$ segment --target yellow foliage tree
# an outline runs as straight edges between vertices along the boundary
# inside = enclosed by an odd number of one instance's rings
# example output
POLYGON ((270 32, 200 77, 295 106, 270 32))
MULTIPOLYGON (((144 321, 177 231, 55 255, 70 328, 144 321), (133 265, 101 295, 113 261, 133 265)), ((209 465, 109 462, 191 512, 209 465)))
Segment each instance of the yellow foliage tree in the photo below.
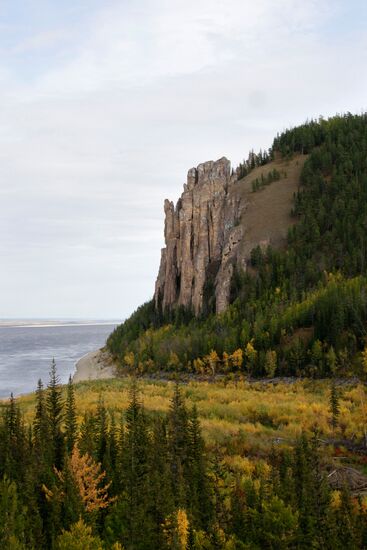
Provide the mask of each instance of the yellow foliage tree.
POLYGON ((196 359, 194 359, 193 364, 195 372, 196 372, 199 374, 203 374, 205 371, 205 365, 202 359, 198 358, 196 359))
POLYGON ((101 465, 97 463, 87 454, 81 455, 77 446, 75 446, 69 461, 70 470, 75 480, 77 488, 86 512, 93 512, 108 507, 113 500, 108 495, 108 490, 110 483, 103 485, 102 484, 106 475, 104 471, 101 471, 101 465))
POLYGON ((230 357, 233 367, 237 368, 241 368, 243 363, 243 350, 240 348, 239 348, 233 352, 230 357))
POLYGON ((251 372, 256 360, 257 356, 257 351, 254 346, 253 344, 253 340, 250 340, 247 344, 245 350, 245 354, 247 361, 247 366, 248 372, 251 376, 251 372))
POLYGON ((123 360, 124 360, 125 365, 129 367, 129 368, 133 368, 135 364, 135 357, 133 352, 131 351, 127 353, 126 353, 123 360))
POLYGON ((180 361, 178 356, 175 352, 171 351, 169 356, 168 363, 168 367, 170 367, 172 369, 177 369, 180 365, 180 361))
MULTIPOLYGON (((77 446, 75 444, 71 457, 67 459, 65 466, 73 479, 83 507, 87 513, 91 513, 107 507, 116 499, 108 497, 108 490, 111 483, 103 484, 106 473, 101 470, 101 465, 97 463, 87 454, 81 455, 77 446)), ((41 486, 47 500, 52 500, 61 502, 65 496, 65 474, 54 467, 55 474, 59 482, 51 491, 46 485, 41 486)))
POLYGON ((342 504, 341 494, 339 490, 334 490, 331 494, 331 501, 330 503, 332 508, 336 509, 340 509, 342 504))
POLYGON ((212 349, 208 355, 204 357, 204 360, 209 367, 213 376, 215 375, 217 366, 220 360, 218 355, 216 351, 212 349))
POLYGON ((163 525, 163 529, 169 548, 173 550, 186 550, 187 548, 189 529, 189 523, 185 509, 179 509, 167 517, 163 525))
POLYGON ((102 542, 100 538, 92 534, 92 528, 84 523, 82 519, 79 519, 79 521, 71 526, 70 530, 68 531, 63 530, 61 534, 57 538, 55 546, 56 550, 102 550, 103 548, 102 542))
POLYGON ((271 378, 274 376, 276 368, 277 362, 277 356, 276 351, 272 350, 268 350, 266 353, 265 358, 265 371, 267 376, 271 378))
POLYGON ((145 371, 149 372, 154 370, 155 364, 152 358, 148 358, 145 362, 145 371))
POLYGON ((230 355, 226 352, 224 350, 222 357, 222 363, 224 371, 228 371, 229 370, 230 362, 230 355))

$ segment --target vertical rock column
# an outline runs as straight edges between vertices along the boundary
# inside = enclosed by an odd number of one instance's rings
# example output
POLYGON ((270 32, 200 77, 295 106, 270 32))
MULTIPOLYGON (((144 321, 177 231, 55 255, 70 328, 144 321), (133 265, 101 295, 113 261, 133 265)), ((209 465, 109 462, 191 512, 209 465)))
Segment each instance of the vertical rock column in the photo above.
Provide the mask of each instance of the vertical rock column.
MULTIPOLYGON (((224 157, 215 162, 209 161, 189 170, 184 190, 175 208, 172 202, 165 200, 165 247, 162 251, 161 262, 155 289, 155 299, 157 307, 161 305, 163 309, 177 305, 181 305, 193 309, 197 315, 202 310, 204 287, 209 266, 218 264, 219 269, 228 231, 234 224, 234 219, 237 214, 231 206, 232 201, 228 201, 228 189, 232 180, 230 162, 224 157)), ((221 292, 221 304, 226 300, 221 292)))

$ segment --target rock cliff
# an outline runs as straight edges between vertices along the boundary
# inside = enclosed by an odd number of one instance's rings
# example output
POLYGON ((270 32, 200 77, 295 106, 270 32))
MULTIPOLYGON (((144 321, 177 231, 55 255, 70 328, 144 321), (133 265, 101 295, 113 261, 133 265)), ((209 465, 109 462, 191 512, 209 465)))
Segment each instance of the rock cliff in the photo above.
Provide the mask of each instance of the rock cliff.
POLYGON ((216 312, 222 312, 229 305, 231 281, 235 266, 247 270, 252 249, 259 245, 263 250, 269 245, 276 249, 285 245, 289 227, 296 221, 291 215, 294 194, 297 190, 305 155, 296 155, 291 159, 278 159, 253 169, 246 177, 240 179, 231 170, 230 162, 224 157, 214 162, 210 161, 189 170, 183 192, 176 205, 166 199, 164 206, 165 214, 165 247, 162 251, 160 267, 155 289, 155 306, 164 309, 181 305, 192 309, 196 314, 200 314, 207 299, 215 300, 216 312), (273 170, 277 170, 281 178, 255 192, 253 185, 255 179, 262 180, 273 170))
POLYGON ((165 217, 165 240, 166 246, 162 251, 160 267, 155 289, 155 306, 164 308, 180 305, 193 309, 197 315, 202 311, 205 282, 211 281, 214 286, 217 313, 223 310, 228 306, 231 279, 236 250, 242 238, 242 229, 239 223, 242 208, 240 198, 230 191, 237 181, 237 176, 231 174, 230 162, 224 157, 215 162, 209 161, 189 170, 183 192, 175 207, 173 202, 166 200, 164 205, 165 217))

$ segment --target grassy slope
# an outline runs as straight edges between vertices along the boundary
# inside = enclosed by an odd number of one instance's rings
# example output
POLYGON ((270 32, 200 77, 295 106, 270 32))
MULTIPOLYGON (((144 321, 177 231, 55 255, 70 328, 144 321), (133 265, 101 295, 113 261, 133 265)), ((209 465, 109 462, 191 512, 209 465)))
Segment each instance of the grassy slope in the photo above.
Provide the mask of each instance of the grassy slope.
POLYGON ((289 227, 295 223, 296 219, 290 215, 294 204, 294 194, 299 190, 301 171, 308 156, 297 154, 291 159, 283 159, 279 158, 263 166, 255 168, 246 177, 242 179, 232 188, 231 193, 240 195, 243 203, 247 205, 240 221, 244 228, 244 237, 241 244, 241 257, 248 259, 253 248, 262 243, 270 243, 273 248, 279 248, 285 245, 289 227), (262 175, 265 177, 274 169, 281 173, 281 179, 273 182, 260 190, 253 192, 251 183, 262 175))

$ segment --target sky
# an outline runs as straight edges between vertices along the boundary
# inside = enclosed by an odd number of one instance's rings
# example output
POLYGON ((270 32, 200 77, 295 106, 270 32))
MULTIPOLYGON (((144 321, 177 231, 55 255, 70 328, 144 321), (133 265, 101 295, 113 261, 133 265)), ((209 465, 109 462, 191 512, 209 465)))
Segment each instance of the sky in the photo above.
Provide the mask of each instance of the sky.
POLYGON ((350 111, 357 113, 367 110, 367 2, 350 0, 194 0, 62 0, 0 0, 0 318, 66 318, 123 319, 153 295, 163 241, 163 199, 178 200, 189 168, 207 160, 228 156, 235 167, 252 149, 268 148, 277 132, 311 118, 350 111))

